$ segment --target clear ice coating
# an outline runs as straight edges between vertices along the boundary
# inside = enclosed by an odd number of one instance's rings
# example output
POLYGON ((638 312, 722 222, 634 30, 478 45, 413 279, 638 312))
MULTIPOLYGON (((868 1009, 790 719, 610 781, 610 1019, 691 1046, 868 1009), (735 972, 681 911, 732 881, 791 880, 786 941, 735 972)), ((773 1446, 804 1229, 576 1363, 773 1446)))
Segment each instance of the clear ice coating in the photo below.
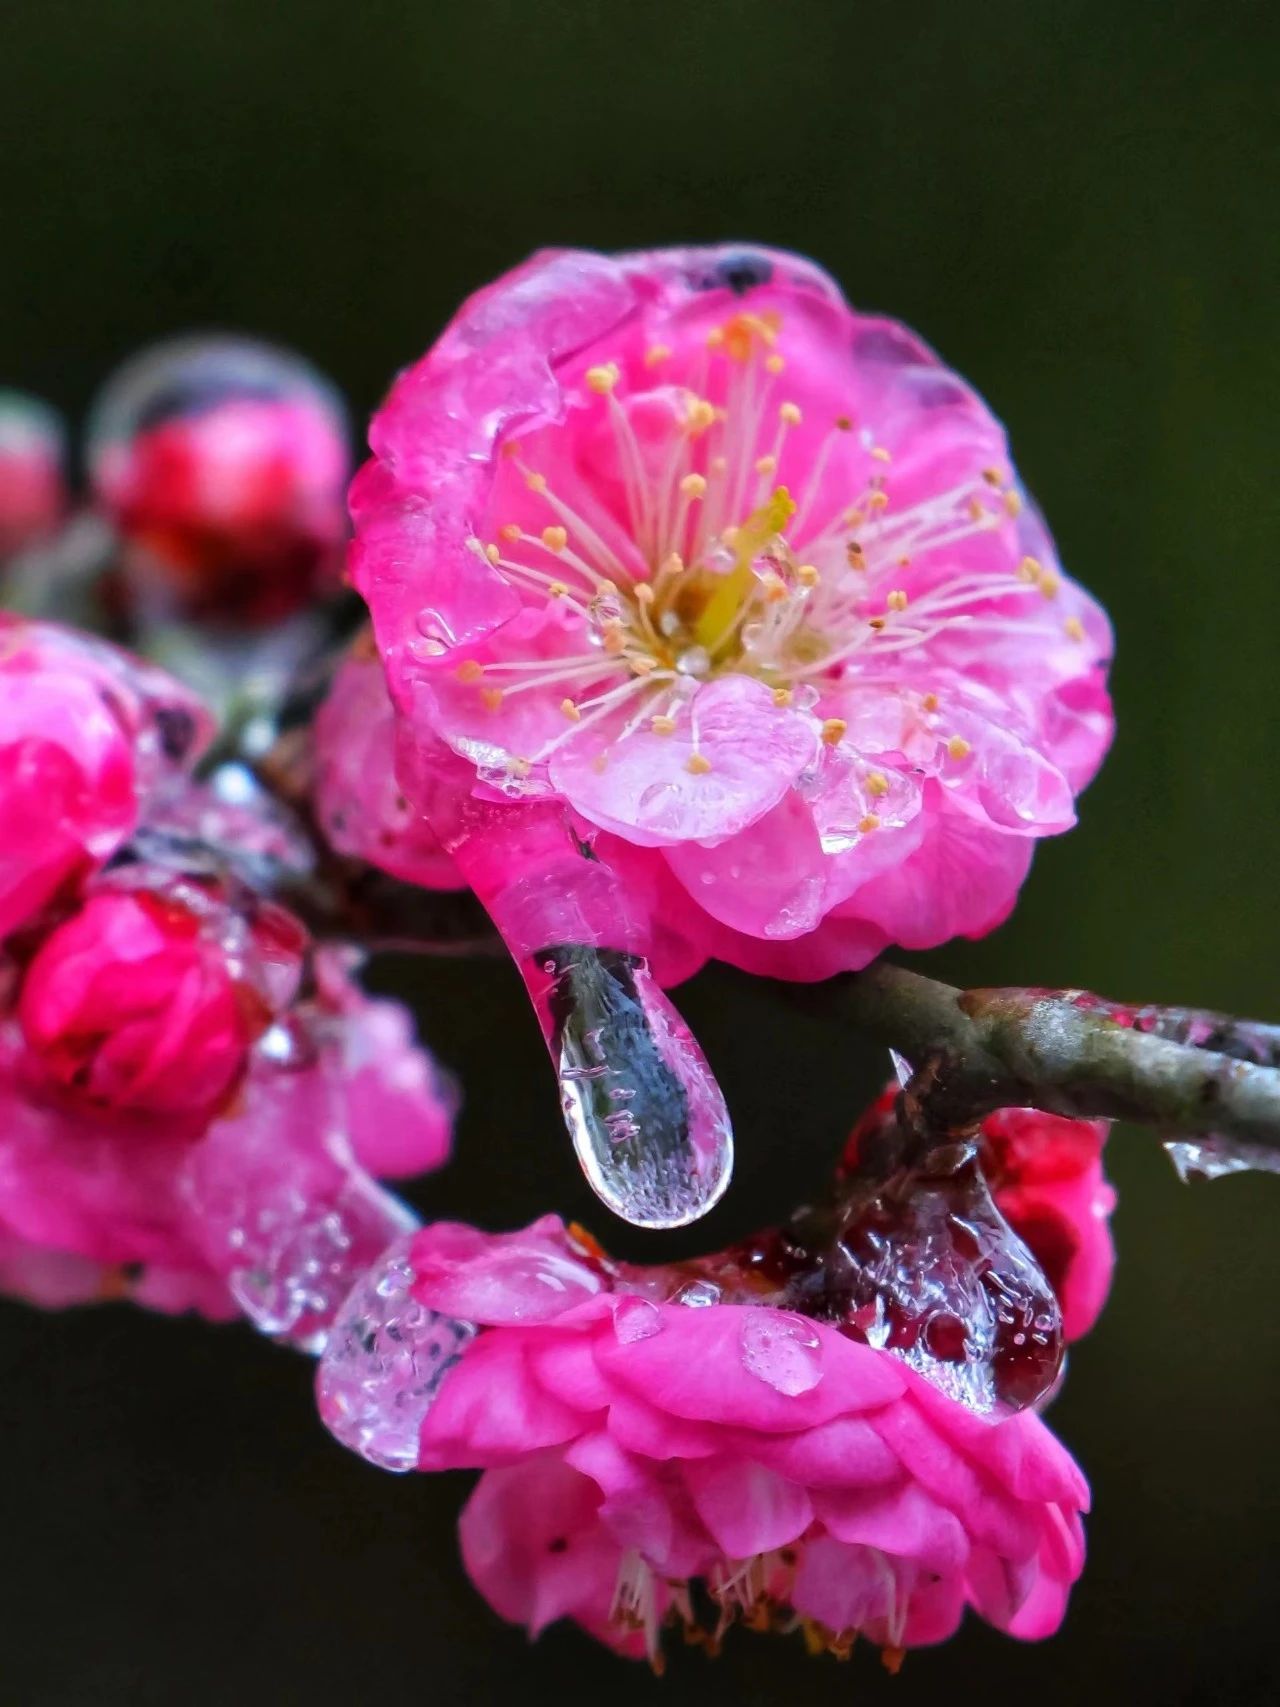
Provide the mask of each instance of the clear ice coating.
POLYGON ((733 1165, 732 1129, 721 1092, 695 1040, 657 984, 645 959, 623 951, 561 943, 538 952, 530 985, 543 1017, 558 1077, 563 1111, 579 1162, 595 1192, 614 1213, 634 1225, 655 1229, 679 1227, 700 1219, 727 1188, 733 1165))
POLYGON ((437 1314, 412 1298, 411 1234, 395 1242, 355 1285, 340 1308, 318 1366, 315 1386, 322 1422, 340 1443, 379 1468, 409 1472, 417 1465, 421 1425, 447 1373, 475 1335, 475 1325, 437 1314))
POLYGON ((1186 1184, 1198 1179, 1210 1180, 1246 1172, 1280 1173, 1280 1150, 1209 1134, 1196 1137, 1164 1140, 1164 1147, 1180 1179, 1186 1184))

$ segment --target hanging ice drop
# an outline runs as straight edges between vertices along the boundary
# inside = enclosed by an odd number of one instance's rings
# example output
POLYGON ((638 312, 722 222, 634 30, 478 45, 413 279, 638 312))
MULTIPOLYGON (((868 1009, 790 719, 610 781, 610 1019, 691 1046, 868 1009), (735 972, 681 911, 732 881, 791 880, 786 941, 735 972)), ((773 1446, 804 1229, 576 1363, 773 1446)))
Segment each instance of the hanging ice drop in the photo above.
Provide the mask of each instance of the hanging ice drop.
POLYGON ((559 944, 535 954, 529 980, 557 1070, 565 1119, 579 1160, 592 1187, 611 1211, 635 1225, 658 1229, 683 1226, 703 1216, 723 1194, 733 1169, 732 1131, 722 1095, 695 1040, 657 984, 644 958, 629 953, 581 944, 559 944))

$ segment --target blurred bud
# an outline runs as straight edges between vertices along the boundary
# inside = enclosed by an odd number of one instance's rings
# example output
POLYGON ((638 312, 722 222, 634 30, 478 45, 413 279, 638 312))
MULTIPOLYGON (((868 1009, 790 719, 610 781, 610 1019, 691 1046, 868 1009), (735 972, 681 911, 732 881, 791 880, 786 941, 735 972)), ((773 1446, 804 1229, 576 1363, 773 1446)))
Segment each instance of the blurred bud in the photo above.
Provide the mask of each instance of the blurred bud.
POLYGON ((349 465, 344 412, 337 393, 302 359, 266 344, 226 335, 165 342, 131 359, 107 382, 92 411, 89 432, 89 472, 95 496, 122 536, 126 572, 145 617, 208 617, 229 624, 256 624, 281 619, 337 585, 346 531, 345 488, 349 465))
POLYGON ((0 565, 21 552, 48 539, 56 530, 66 510, 65 461, 65 434, 58 416, 42 402, 15 391, 0 390, 0 565))

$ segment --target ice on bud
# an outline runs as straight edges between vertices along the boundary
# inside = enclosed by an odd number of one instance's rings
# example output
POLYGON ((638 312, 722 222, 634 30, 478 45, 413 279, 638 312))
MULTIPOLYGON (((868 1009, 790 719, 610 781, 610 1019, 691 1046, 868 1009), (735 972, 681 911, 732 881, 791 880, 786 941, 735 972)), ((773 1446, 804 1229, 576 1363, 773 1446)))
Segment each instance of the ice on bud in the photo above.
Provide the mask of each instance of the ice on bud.
POLYGON ((380 1468, 403 1472, 417 1465, 421 1426, 448 1372, 476 1333, 475 1325, 443 1316, 414 1300, 411 1290, 414 1275, 410 1259, 412 1234, 394 1242, 355 1285, 340 1308, 317 1369, 316 1395, 323 1423, 341 1444, 380 1468))
POLYGON ((696 1221, 714 1205, 729 1183, 733 1158, 732 1130, 722 1094, 695 1040, 654 979, 646 959, 626 952, 564 943, 537 953, 531 984, 543 1013, 566 1121, 581 1166, 597 1195, 614 1213, 636 1226, 671 1229, 696 1221))

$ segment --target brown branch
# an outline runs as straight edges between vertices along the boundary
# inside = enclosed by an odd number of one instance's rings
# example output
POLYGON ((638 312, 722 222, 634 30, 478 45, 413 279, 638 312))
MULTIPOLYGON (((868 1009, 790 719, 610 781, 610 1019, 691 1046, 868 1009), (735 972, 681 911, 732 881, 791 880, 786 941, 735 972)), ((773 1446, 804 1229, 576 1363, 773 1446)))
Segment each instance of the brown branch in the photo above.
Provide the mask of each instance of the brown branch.
POLYGON ((1280 1082, 1276 1028, 1185 1009, 1125 1008, 1079 992, 1012 988, 963 991, 900 968, 880 964, 845 982, 845 1010, 856 1024, 903 1054, 916 1069, 907 1096, 934 1130, 963 1128, 1001 1106, 1027 1106, 1074 1117, 1120 1119, 1154 1127, 1165 1138, 1216 1136, 1235 1148, 1280 1159, 1280 1082))

